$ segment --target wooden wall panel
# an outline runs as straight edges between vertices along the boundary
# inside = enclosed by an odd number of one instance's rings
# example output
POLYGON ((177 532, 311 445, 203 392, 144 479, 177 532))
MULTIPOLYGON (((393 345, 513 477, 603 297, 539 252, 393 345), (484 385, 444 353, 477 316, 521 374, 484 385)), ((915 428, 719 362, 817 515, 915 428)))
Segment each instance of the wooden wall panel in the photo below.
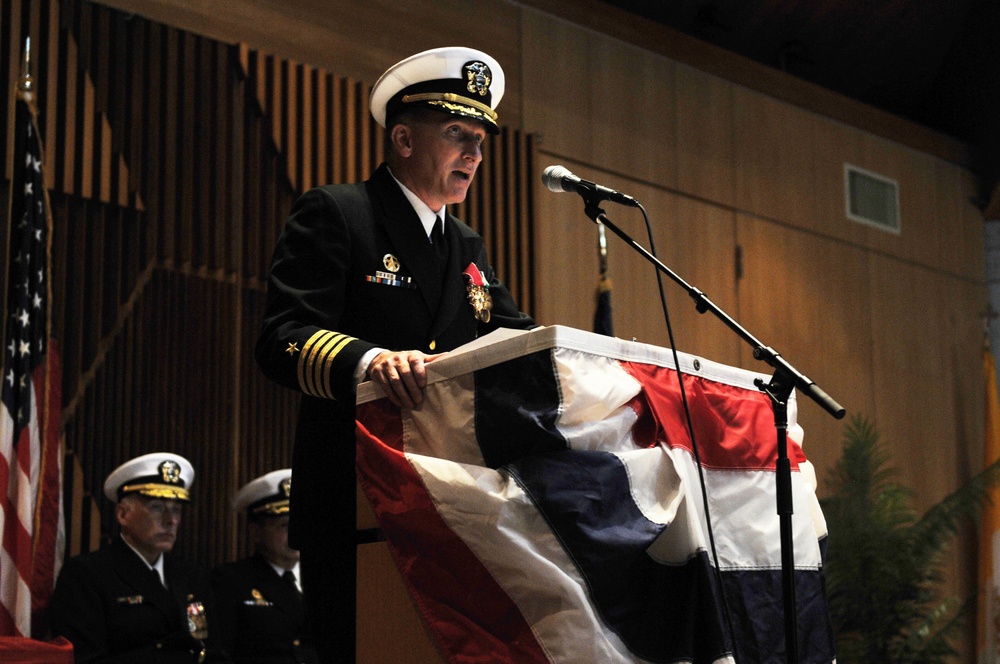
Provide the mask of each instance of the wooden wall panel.
POLYGON ((524 105, 524 123, 538 135, 543 151, 555 155, 575 155, 578 161, 594 163, 591 137, 595 129, 592 108, 593 100, 585 93, 590 83, 589 67, 591 58, 587 50, 588 41, 572 24, 533 12, 525 12, 523 20, 524 42, 524 53, 521 66, 525 96, 533 101, 524 105), (564 66, 560 63, 573 63, 573 66, 564 66))
MULTIPOLYGON (((593 156, 590 161, 610 171, 627 175, 638 181, 651 182, 663 187, 674 188, 677 183, 677 127, 674 121, 677 115, 675 79, 675 62, 602 35, 590 35, 586 47, 590 58, 587 66, 588 86, 574 95, 578 101, 582 96, 591 99, 592 141, 593 156)), ((563 132, 577 132, 578 128, 569 123, 560 126, 563 132)))
POLYGON ((541 137, 543 148, 557 160, 564 155, 571 155, 578 162, 592 165, 642 181, 673 188, 677 181, 677 150, 675 85, 675 63, 599 34, 580 30, 570 23, 539 12, 526 10, 524 14, 525 50, 522 67, 525 95, 525 124, 541 137))
POLYGON ((984 243, 984 225, 982 213, 974 204, 977 189, 974 178, 971 174, 953 165, 940 161, 934 161, 935 205, 933 209, 934 220, 933 227, 938 239, 940 265, 944 269, 969 281, 980 282, 986 274, 984 243))
POLYGON ((113 533, 112 504, 102 497, 103 480, 111 470, 127 458, 151 451, 172 451, 186 456, 196 468, 195 503, 187 512, 181 551, 204 562, 217 561, 230 547, 234 532, 214 527, 234 490, 236 479, 225 470, 229 454, 229 433, 234 427, 228 402, 237 391, 229 374, 216 370, 247 359, 238 356, 242 347, 217 329, 221 321, 235 320, 234 286, 157 271, 134 306, 133 322, 125 326, 88 383, 91 387, 71 411, 67 422, 81 422, 79 427, 67 425, 67 443, 83 465, 86 494, 93 497, 102 512, 105 538, 113 533))
MULTIPOLYGON (((962 244, 960 265, 965 267, 964 277, 975 284, 980 284, 987 273, 985 243, 985 221, 983 211, 974 203, 978 186, 975 176, 964 170, 960 172, 958 194, 960 202, 958 209, 960 214, 959 218, 941 217, 940 222, 944 228, 953 227, 960 228, 960 240, 962 244)), ((972 292, 975 297, 979 296, 981 291, 973 287, 972 292)), ((981 306, 980 302, 973 306, 981 306)))
POLYGON ((691 195, 726 206, 733 206, 735 201, 734 126, 734 90, 728 83, 685 66, 678 66, 676 70, 677 174, 678 189, 691 195))
MULTIPOLYGON (((701 290, 722 309, 739 322, 741 316, 737 287, 739 268, 737 259, 738 231, 733 211, 683 197, 671 196, 672 205, 653 218, 657 247, 664 263, 690 285, 701 290)), ((678 350, 687 351, 718 362, 738 366, 741 355, 741 342, 714 315, 698 314, 690 294, 669 280, 664 280, 678 350)))
MULTIPOLYGON (((742 251, 742 278, 738 281, 739 320, 747 330, 763 343, 774 348, 794 366, 842 404, 851 415, 865 414, 875 418, 872 346, 876 344, 872 329, 872 313, 867 303, 872 301, 869 264, 873 259, 864 251, 847 243, 831 242, 817 235, 746 215, 737 217, 737 241, 742 251)), ((805 451, 819 472, 821 483, 840 455, 842 423, 834 419, 813 402, 798 395, 798 417, 805 430, 805 451)), ((770 367, 752 358, 750 346, 740 343, 740 366, 771 375, 770 367)))
POLYGON ((357 662, 410 662, 416 664, 442 664, 446 661, 436 648, 426 627, 420 618, 396 569, 392 556, 386 543, 382 542, 358 546, 358 586, 368 592, 359 592, 357 600, 357 662))
POLYGON ((736 207, 749 213, 789 223, 802 224, 813 230, 816 189, 813 165, 813 140, 816 130, 815 117, 791 106, 745 89, 735 88, 734 93, 734 159, 736 178, 736 207))
MULTIPOLYGON (((449 45, 463 45, 481 48, 495 57, 504 67, 515 73, 522 56, 521 9, 517 3, 500 0, 472 3, 467 0, 421 0, 400 5, 396 0, 337 0, 333 2, 326 0, 227 2, 223 12, 218 4, 162 0, 104 0, 100 3, 228 43, 245 42, 264 51, 335 72, 339 75, 373 84, 388 65, 422 50, 449 45)), ((521 79, 511 75, 500 112, 500 123, 512 127, 521 127, 522 105, 521 79)))
POLYGON ((873 345, 872 364, 881 369, 873 375, 873 413, 883 430, 891 433, 892 458, 907 461, 900 464, 900 481, 908 486, 921 488, 915 499, 924 508, 940 499, 957 484, 966 461, 958 452, 970 442, 960 440, 965 418, 956 420, 956 409, 981 410, 981 390, 974 389, 982 369, 962 358, 975 357, 982 343, 982 321, 962 296, 955 296, 966 288, 955 280, 941 278, 933 272, 888 258, 875 256, 871 261, 871 287, 882 296, 871 312, 873 335, 878 342, 873 345), (944 311, 946 316, 928 315, 928 311, 944 311))
POLYGON ((817 196, 813 224, 807 228, 825 237, 858 245, 868 244, 868 228, 847 218, 845 208, 844 162, 874 171, 875 164, 864 157, 869 153, 864 149, 865 137, 843 124, 821 122, 821 130, 816 132, 814 139, 813 164, 811 169, 815 176, 817 196))
MULTIPOLYGON (((933 242, 928 242, 936 249, 934 262, 946 269, 951 265, 960 275, 968 274, 968 270, 963 268, 967 229, 965 225, 962 209, 963 205, 972 205, 962 197, 962 173, 958 168, 938 161, 931 161, 930 165, 932 172, 928 174, 929 188, 932 201, 926 212, 932 221, 927 234, 933 234, 933 242)), ((984 234, 981 223, 978 228, 979 234, 984 234)), ((985 269, 978 274, 985 275, 985 269)))

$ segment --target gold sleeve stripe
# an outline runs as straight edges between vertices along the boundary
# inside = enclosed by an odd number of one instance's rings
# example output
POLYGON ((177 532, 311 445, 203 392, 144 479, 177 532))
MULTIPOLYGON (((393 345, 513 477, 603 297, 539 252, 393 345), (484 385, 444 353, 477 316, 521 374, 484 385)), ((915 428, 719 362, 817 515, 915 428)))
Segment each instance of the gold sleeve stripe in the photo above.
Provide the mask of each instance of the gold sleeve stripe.
POLYGON ((330 368, 335 357, 346 345, 356 338, 346 335, 327 330, 320 330, 310 337, 299 356, 298 363, 298 377, 300 388, 309 395, 325 398, 334 398, 330 385, 330 368))
POLYGON ((311 374, 308 369, 311 365, 309 358, 313 355, 315 345, 335 333, 327 330, 319 330, 307 341, 299 355, 298 362, 298 379, 300 388, 306 393, 316 397, 311 374))
POLYGON ((340 335, 327 343, 327 350, 324 357, 317 361, 317 370, 320 374, 319 377, 322 382, 321 389, 332 396, 332 392, 330 384, 331 367, 334 358, 347 344, 354 340, 354 338, 346 335, 340 335))

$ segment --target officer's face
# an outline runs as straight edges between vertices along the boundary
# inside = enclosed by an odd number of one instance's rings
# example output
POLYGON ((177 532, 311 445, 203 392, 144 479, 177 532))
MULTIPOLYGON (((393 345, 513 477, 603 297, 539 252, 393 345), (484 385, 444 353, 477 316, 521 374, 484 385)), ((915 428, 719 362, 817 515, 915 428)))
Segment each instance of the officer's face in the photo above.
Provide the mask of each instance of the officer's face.
POLYGON ((272 563, 287 569, 291 568, 299 560, 300 552, 288 546, 288 526, 289 518, 286 514, 282 516, 269 516, 249 523, 251 538, 257 551, 272 563))
POLYGON ((424 115, 420 120, 397 126, 394 132, 403 129, 402 142, 396 144, 396 150, 401 154, 405 172, 403 177, 396 176, 432 209, 437 210, 444 205, 458 203, 464 200, 482 158, 482 143, 487 135, 482 123, 446 113, 431 112, 424 115))
POLYGON ((124 538, 145 557, 148 562, 154 563, 161 553, 168 552, 174 547, 182 513, 182 503, 175 501, 133 495, 124 497, 117 505, 116 515, 124 538))

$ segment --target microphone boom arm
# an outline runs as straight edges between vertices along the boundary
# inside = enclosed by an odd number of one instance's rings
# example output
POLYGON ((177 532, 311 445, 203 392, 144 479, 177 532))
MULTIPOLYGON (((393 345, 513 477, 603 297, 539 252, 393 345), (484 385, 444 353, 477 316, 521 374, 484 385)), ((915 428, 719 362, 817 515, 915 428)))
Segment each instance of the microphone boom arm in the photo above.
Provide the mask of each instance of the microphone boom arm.
POLYGON ((701 315, 709 311, 751 346, 754 358, 764 362, 770 366, 795 388, 813 400, 836 419, 842 419, 846 413, 846 409, 837 402, 811 380, 796 369, 774 349, 763 344, 712 301, 704 292, 689 284, 608 219, 604 211, 593 201, 584 196, 585 212, 592 221, 604 224, 659 270, 684 289, 695 302, 696 309, 701 315))

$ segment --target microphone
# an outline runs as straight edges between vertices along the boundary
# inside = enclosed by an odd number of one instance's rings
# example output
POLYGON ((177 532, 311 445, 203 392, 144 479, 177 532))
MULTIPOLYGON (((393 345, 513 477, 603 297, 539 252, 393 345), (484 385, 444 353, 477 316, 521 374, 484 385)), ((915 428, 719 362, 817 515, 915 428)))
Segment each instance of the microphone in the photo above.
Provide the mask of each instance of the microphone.
POLYGON ((609 200, 619 204, 636 207, 640 207, 639 202, 632 197, 612 189, 580 178, 561 165, 552 165, 543 170, 542 179, 543 183, 551 192, 576 192, 583 196, 588 203, 595 203, 601 200, 609 200))

